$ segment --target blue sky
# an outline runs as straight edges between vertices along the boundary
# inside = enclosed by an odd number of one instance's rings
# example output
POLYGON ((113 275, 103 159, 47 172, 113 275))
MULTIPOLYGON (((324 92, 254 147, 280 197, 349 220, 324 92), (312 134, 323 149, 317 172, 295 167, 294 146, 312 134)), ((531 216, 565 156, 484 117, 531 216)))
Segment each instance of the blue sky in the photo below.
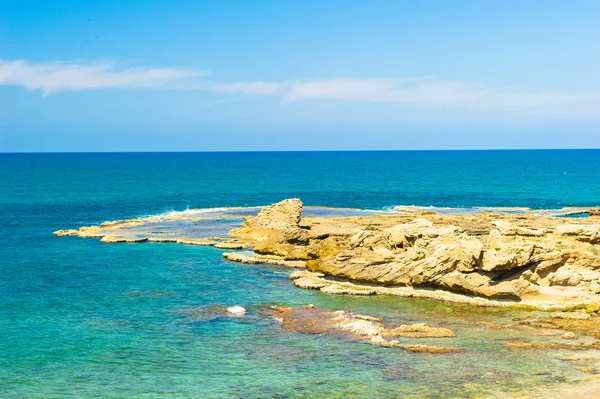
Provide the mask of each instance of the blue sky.
POLYGON ((142 151, 515 148, 600 148, 600 1, 169 1, 0 1, 0 151, 142 151))

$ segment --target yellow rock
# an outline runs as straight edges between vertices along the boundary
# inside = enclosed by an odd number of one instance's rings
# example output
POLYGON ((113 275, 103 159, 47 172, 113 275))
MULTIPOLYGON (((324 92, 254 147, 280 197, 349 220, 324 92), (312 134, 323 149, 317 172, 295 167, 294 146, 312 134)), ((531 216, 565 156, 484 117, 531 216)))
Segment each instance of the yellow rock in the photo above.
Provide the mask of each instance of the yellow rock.
POLYGON ((598 312, 600 309, 600 305, 596 303, 592 303, 588 305, 585 311, 590 314, 598 312))

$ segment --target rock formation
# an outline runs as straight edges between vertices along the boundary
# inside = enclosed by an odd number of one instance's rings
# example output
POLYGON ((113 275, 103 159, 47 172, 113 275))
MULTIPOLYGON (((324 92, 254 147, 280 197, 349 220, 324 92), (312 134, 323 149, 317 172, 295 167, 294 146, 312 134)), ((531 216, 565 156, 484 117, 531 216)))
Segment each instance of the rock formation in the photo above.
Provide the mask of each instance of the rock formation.
POLYGON ((343 310, 318 309, 313 306, 307 306, 303 308, 297 308, 272 306, 265 309, 262 313, 274 318, 281 323, 284 329, 296 332, 319 334, 326 334, 356 340, 378 346, 383 346, 395 348, 401 348, 413 352, 438 354, 443 353, 456 353, 465 352, 462 348, 434 346, 418 344, 401 343, 397 338, 450 338, 455 336, 454 332, 446 328, 433 327, 422 324, 391 326, 386 325, 382 319, 374 317, 349 313, 343 310))
POLYGON ((381 288, 406 287, 454 292, 496 301, 508 301, 542 305, 549 307, 556 305, 573 306, 600 302, 600 248, 594 246, 600 243, 600 219, 590 218, 573 223, 566 218, 538 217, 531 214, 505 214, 445 215, 431 214, 383 215, 368 217, 326 218, 300 218, 303 204, 298 200, 286 200, 266 208, 256 218, 249 218, 241 228, 232 230, 231 236, 238 240, 251 242, 257 257, 245 261, 264 261, 282 264, 305 265, 311 272, 319 273, 312 278, 306 273, 294 280, 298 286, 332 292, 372 295, 380 292, 381 288), (354 285, 344 286, 330 277, 341 278, 354 285))
POLYGON ((187 237, 185 231, 164 232, 165 223, 177 224, 184 220, 193 227, 194 213, 109 222, 96 226, 85 226, 77 230, 58 230, 54 235, 65 236, 95 237, 106 243, 151 241, 213 246, 227 250, 245 249, 245 252, 227 252, 223 254, 226 259, 249 264, 266 263, 308 269, 299 274, 292 274, 292 279, 297 286, 330 293, 364 295, 387 294, 411 297, 422 297, 487 306, 525 305, 543 309, 588 307, 594 315, 600 305, 600 217, 596 216, 580 219, 560 218, 518 209, 513 213, 485 212, 454 215, 401 210, 362 216, 332 217, 302 217, 303 205, 299 199, 287 199, 262 209, 256 216, 246 218, 241 226, 230 231, 228 237, 187 237), (151 230, 153 223, 160 228, 151 230))

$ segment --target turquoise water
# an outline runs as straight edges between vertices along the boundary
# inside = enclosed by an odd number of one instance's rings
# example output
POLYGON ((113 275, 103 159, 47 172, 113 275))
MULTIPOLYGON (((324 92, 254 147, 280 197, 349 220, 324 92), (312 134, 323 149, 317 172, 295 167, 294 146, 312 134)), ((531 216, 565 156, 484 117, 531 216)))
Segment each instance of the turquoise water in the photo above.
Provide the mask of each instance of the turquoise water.
POLYGON ((195 208, 265 205, 287 197, 300 197, 309 205, 386 209, 394 205, 453 206, 527 206, 537 208, 600 205, 600 151, 577 151, 267 153, 101 154, 0 154, 0 357, 0 398, 158 398, 303 398, 307 397, 358 398, 421 397, 506 397, 538 387, 573 384, 587 376, 574 368, 588 364, 559 361, 565 353, 513 352, 502 348, 507 339, 523 338, 520 332, 489 330, 473 325, 482 319, 509 323, 527 315, 513 311, 485 310, 428 301, 378 297, 333 296, 295 288, 288 280, 289 269, 224 262, 218 249, 159 243, 106 245, 92 239, 51 236, 53 230, 100 223, 104 221, 195 208), (309 304, 385 317, 398 323, 423 322, 454 328, 457 338, 415 342, 467 348, 467 353, 437 356, 409 353, 326 336, 315 336, 283 331, 275 321, 260 316, 260 307, 270 304, 299 306, 309 304), (230 318, 218 308, 238 304, 250 310, 246 317, 230 318))

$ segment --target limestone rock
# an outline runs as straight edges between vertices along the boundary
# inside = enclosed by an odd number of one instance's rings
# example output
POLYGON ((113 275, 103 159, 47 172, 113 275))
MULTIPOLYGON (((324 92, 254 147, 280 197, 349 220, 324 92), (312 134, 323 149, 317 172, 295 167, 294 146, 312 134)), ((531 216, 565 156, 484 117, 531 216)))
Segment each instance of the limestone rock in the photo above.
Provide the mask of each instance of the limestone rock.
POLYGON ((573 273, 566 270, 562 270, 555 272, 548 275, 548 279, 551 285, 568 286, 577 286, 580 282, 582 278, 578 275, 573 273))
POLYGON ((277 203, 263 208, 257 216, 247 218, 243 227, 262 228, 284 230, 298 227, 300 222, 303 208, 303 202, 299 199, 287 199, 277 203))
POLYGON ((574 236, 577 240, 592 243, 600 243, 600 225, 569 224, 566 225, 561 225, 556 227, 557 232, 562 235, 570 236, 574 236))
POLYGON ((305 267, 311 270, 301 275, 293 274, 295 285, 328 293, 362 295, 384 294, 425 297, 488 306, 499 306, 520 301, 543 308, 572 309, 593 303, 600 303, 600 250, 594 243, 600 243, 600 225, 595 217, 574 221, 549 216, 541 211, 539 217, 526 209, 520 209, 521 214, 494 212, 450 215, 438 213, 404 212, 396 214, 389 212, 364 216, 302 217, 303 205, 299 199, 288 199, 264 208, 254 217, 248 217, 241 226, 230 231, 229 238, 217 237, 197 238, 184 232, 167 233, 153 230, 152 223, 184 220, 194 222, 194 213, 107 222, 99 226, 86 226, 76 230, 59 230, 53 234, 100 238, 104 242, 173 242, 198 245, 211 245, 223 249, 247 249, 251 251, 225 253, 224 258, 234 261, 251 264, 267 263, 292 267, 305 267), (138 226, 150 223, 137 231, 138 226))
POLYGON ((455 336, 453 331, 445 328, 414 324, 410 326, 389 326, 380 318, 362 315, 357 315, 341 310, 318 309, 314 307, 295 308, 272 306, 263 310, 263 314, 272 317, 280 323, 284 329, 297 332, 316 334, 323 334, 356 340, 378 346, 393 348, 401 348, 412 352, 429 353, 455 353, 464 352, 464 349, 448 347, 433 346, 418 344, 404 344, 394 340, 388 340, 387 337, 436 338, 450 338, 455 336))
POLYGON ((541 230, 531 229, 516 226, 507 221, 503 220, 496 220, 491 222, 500 232, 502 235, 509 236, 516 236, 514 235, 523 236, 542 236, 545 234, 545 230, 541 230))
POLYGON ((69 229, 67 230, 58 230, 53 232, 52 234, 56 236, 76 236, 79 234, 79 230, 69 229))
POLYGON ((566 339, 577 339, 578 337, 575 333, 571 332, 567 332, 563 334, 562 334, 561 338, 566 339))

